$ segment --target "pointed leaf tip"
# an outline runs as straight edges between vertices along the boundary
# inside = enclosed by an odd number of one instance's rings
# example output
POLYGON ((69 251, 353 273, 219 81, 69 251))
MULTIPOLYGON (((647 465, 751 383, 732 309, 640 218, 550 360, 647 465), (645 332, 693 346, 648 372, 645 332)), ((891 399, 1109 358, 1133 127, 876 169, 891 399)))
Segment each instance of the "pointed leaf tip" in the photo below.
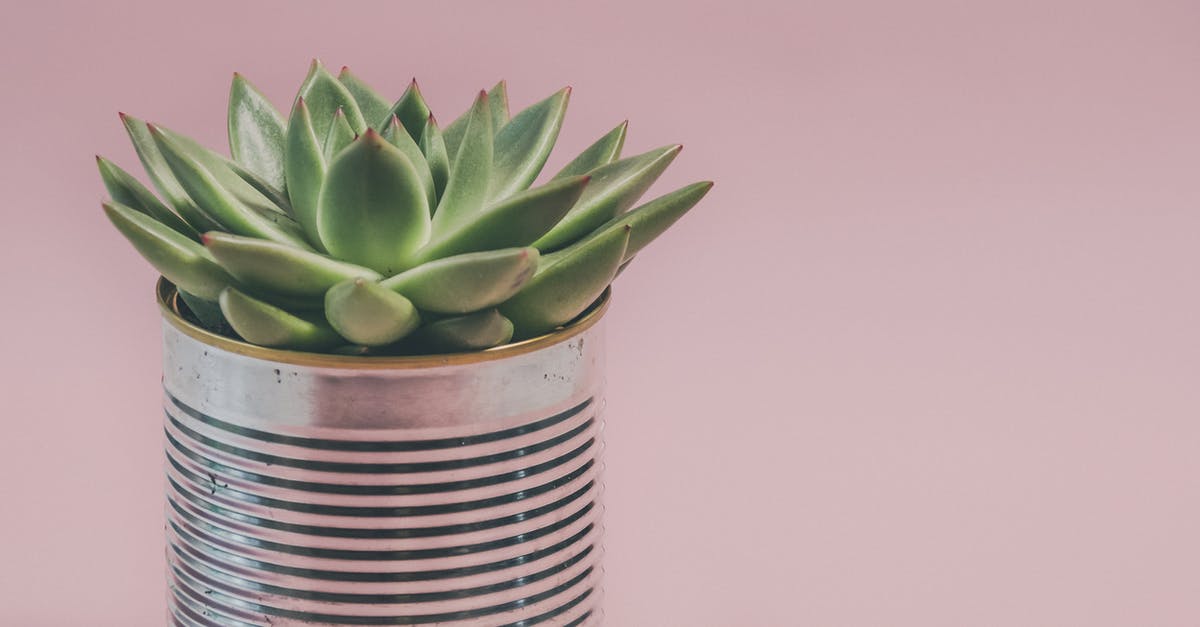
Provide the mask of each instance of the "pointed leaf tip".
POLYGON ((569 213, 548 234, 533 244, 543 251, 561 248, 580 239, 613 218, 624 213, 653 183, 673 160, 681 147, 677 145, 669 145, 635 156, 607 163, 591 170, 595 179, 569 213))
POLYGON ((489 187, 489 201, 501 200, 529 187, 541 171, 557 138, 567 106, 566 92, 561 90, 510 117, 505 106, 496 107, 497 102, 501 105, 506 105, 506 99, 502 92, 493 102, 494 160, 492 176, 489 187))
POLYGON ((539 256, 536 250, 524 247, 455 255, 420 265, 384 280, 381 285, 405 296, 420 309, 445 314, 465 314, 493 307, 513 297, 535 273, 539 256))
POLYGON ((367 127, 359 141, 349 146, 333 160, 321 188, 316 215, 316 229, 320 239, 333 256, 374 269, 383 274, 394 274, 405 267, 405 258, 426 240, 429 234, 429 203, 417 171, 409 158, 373 128, 367 127))

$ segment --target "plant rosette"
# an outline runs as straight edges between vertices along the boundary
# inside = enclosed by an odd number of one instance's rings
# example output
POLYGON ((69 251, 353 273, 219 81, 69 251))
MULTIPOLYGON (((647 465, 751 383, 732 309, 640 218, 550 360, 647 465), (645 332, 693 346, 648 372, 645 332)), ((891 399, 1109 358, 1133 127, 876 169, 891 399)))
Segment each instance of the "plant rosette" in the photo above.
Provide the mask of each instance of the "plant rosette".
POLYGON ((157 292, 163 315, 170 622, 181 625, 353 624, 358 625, 585 625, 601 621, 601 467, 605 313, 612 280, 650 243, 696 204, 712 185, 698 182, 640 204, 639 200, 680 151, 677 144, 622 158, 627 123, 618 124, 547 180, 535 185, 558 135, 571 91, 568 87, 510 117, 505 83, 481 92, 463 115, 442 129, 414 83, 392 104, 345 68, 336 77, 314 60, 286 119, 243 76, 234 75, 228 111, 230 158, 157 124, 120 115, 157 195, 108 159, 96 158, 111 199, 102 206, 113 224, 162 275, 157 292))

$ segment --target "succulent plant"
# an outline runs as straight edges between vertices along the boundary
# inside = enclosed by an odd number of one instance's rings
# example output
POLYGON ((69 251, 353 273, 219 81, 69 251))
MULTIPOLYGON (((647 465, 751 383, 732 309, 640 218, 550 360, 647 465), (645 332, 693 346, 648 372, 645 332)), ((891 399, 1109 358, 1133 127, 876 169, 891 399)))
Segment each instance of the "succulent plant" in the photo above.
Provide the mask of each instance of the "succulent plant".
POLYGON ((315 60, 286 119, 243 77, 235 73, 228 105, 229 158, 180 134, 122 113, 121 117, 145 170, 163 200, 111 161, 97 156, 101 177, 113 200, 102 203, 109 220, 162 275, 175 284, 188 311, 205 327, 258 345, 299 350, 361 354, 437 353, 479 350, 549 332, 584 313, 636 254, 696 204, 711 187, 710 181, 692 184, 635 207, 641 197, 681 150, 677 144, 621 158, 627 123, 619 124, 543 183, 533 186, 555 144, 571 92, 568 87, 510 117, 505 82, 480 93, 466 112, 443 129, 430 112, 415 80, 393 104, 345 68, 336 77, 315 60))

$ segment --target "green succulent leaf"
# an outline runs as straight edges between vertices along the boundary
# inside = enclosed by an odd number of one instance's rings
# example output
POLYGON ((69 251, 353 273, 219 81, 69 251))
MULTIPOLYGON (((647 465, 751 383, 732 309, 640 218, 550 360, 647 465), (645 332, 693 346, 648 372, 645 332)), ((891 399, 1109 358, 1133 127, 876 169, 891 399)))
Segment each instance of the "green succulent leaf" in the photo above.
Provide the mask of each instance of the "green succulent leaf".
POLYGON ((481 312, 439 320, 425 325, 414 334, 412 344, 423 352, 434 353, 445 353, 478 351, 507 343, 513 336, 514 324, 494 309, 490 309, 481 312))
POLYGON ((462 254, 426 263, 389 278, 382 282, 382 286, 404 295, 420 309, 437 313, 461 314, 496 306, 512 297, 532 276, 537 267, 539 254, 536 249, 526 247, 462 254))
POLYGON ((430 229, 428 204, 418 171, 404 154, 372 129, 368 129, 361 137, 341 152, 331 164, 321 191, 317 219, 319 238, 331 254, 341 259, 369 267, 385 275, 394 274, 404 268, 412 253, 427 241, 430 229))
POLYGON ((220 292, 219 301, 221 311, 233 329, 245 340, 261 346, 299 350, 325 350, 343 343, 341 337, 321 318, 290 313, 280 308, 250 296, 231 286, 220 292))
MULTIPOLYGON (((219 186, 230 193, 241 205, 284 230, 287 236, 296 241, 304 243, 305 237, 299 226, 286 211, 290 209, 289 202, 274 200, 282 193, 236 163, 207 148, 190 138, 158 125, 153 125, 155 130, 151 135, 152 139, 159 135, 171 141, 179 153, 187 156, 209 173, 219 186)), ((174 163, 164 154, 164 158, 172 168, 174 163)), ((202 211, 206 208, 194 197, 202 211)), ((156 145, 161 151, 160 140, 155 139, 156 145)), ((180 181, 186 191, 190 189, 180 181)), ((175 172, 177 181, 180 175, 175 172)))
POLYGON ((131 175, 107 159, 97 156, 97 164, 104 184, 115 202, 144 213, 189 238, 198 241, 199 236, 196 231, 168 208, 151 192, 131 175))
POLYGON ((383 277, 371 269, 332 259, 319 254, 264 240, 216 232, 204 234, 204 245, 219 264, 243 285, 252 290, 298 298, 321 298, 329 288, 342 281, 359 278, 377 280, 383 277))
MULTIPOLYGON (((432 113, 428 118, 420 137, 419 145, 429 167, 435 190, 436 199, 440 199, 443 195, 449 177, 450 167, 448 153, 441 132, 432 113)), ((436 207, 436 202, 431 206, 436 207)))
POLYGON ((462 141, 462 148, 454 158, 445 191, 434 214, 434 229, 440 231, 462 223, 483 208, 491 175, 493 159, 493 140, 487 93, 481 91, 470 113, 462 141))
POLYGON ((431 113, 421 93, 415 77, 402 96, 392 107, 389 113, 396 116, 415 142, 420 138, 425 124, 431 113))
POLYGON ((488 195, 490 199, 497 200, 505 198, 528 187, 541 171, 557 139, 565 113, 571 91, 568 87, 520 112, 495 134, 494 161, 488 195))
POLYGON ((248 185, 260 195, 270 201, 273 211, 280 210, 290 217, 294 214, 290 202, 282 187, 277 188, 236 162, 228 161, 228 167, 248 185))
POLYGON ((312 243, 324 251, 324 246, 318 235, 317 222, 317 213, 321 188, 326 175, 326 163, 323 156, 322 146, 313 128, 310 114, 305 101, 300 98, 292 111, 287 131, 286 158, 286 169, 287 189, 294 216, 312 243))
POLYGON ((378 130, 390 119, 390 103, 382 98, 372 87, 351 72, 348 67, 343 67, 339 73, 337 78, 351 94, 357 103, 367 125, 378 130))
POLYGON ((350 144, 356 137, 355 133, 348 122, 343 110, 339 108, 335 113, 323 145, 323 158, 327 164, 344 148, 350 144))
POLYGON ((453 163, 456 158, 472 113, 474 108, 468 110, 445 127, 442 130, 443 139, 446 146, 449 160, 453 163))
POLYGON ((377 283, 359 278, 338 283, 327 291, 325 298, 325 316, 334 329, 349 342, 365 346, 381 346, 394 343, 415 330, 420 324, 420 316, 413 304, 404 296, 381 286, 377 283))
POLYGON ((286 124, 281 114, 255 87, 240 74, 235 73, 230 90, 228 112, 228 134, 231 153, 235 161, 275 190, 283 190, 285 185, 284 168, 284 152, 286 124))
MULTIPOLYGON (((622 267, 629 262, 632 258, 684 215, 706 195, 713 185, 710 180, 689 185, 659 197, 624 214, 614 218, 583 240, 602 237, 607 233, 628 227, 632 228, 622 263, 622 267)), ((560 253, 550 253, 551 258, 560 253)))
POLYGON ((116 202, 105 202, 103 208, 109 220, 148 262, 165 277, 181 289, 207 300, 215 300, 221 291, 233 281, 232 277, 218 264, 203 246, 145 214, 116 202))
POLYGON ((511 320, 516 328, 515 337, 526 338, 549 332, 579 315, 602 294, 614 277, 621 263, 630 236, 629 227, 608 232, 553 255, 543 256, 536 274, 518 294, 500 307, 500 312, 511 320))
MULTIPOLYGON (((156 132, 170 139, 180 151, 205 168, 221 186, 227 190, 245 206, 261 214, 276 214, 283 213, 283 208, 261 192, 247 180, 256 177, 229 159, 205 147, 189 137, 156 124, 156 132)), ((259 179, 258 185, 267 185, 259 179)), ((151 133, 152 140, 156 133, 151 133)))
POLYGON ((296 234, 279 226, 278 222, 262 215, 244 204, 222 185, 210 171, 190 156, 177 141, 163 133, 156 126, 150 126, 149 130, 155 144, 177 180, 208 216, 229 230, 239 234, 253 236, 307 249, 309 244, 296 234))
POLYGON ((431 212, 436 206, 438 194, 434 179, 429 165, 422 150, 406 131, 397 117, 393 116, 381 134, 386 139, 394 146, 399 149, 416 169, 426 196, 427 202, 431 212))
POLYGON ((463 253, 528 246, 547 232, 567 213, 579 198, 590 180, 586 175, 553 180, 545 185, 520 192, 484 210, 473 219, 452 230, 442 233, 435 233, 430 242, 417 253, 416 262, 422 263, 463 253))
POLYGON ((634 205, 676 157, 682 147, 678 145, 672 145, 616 161, 592 170, 590 183, 579 200, 568 214, 549 232, 532 245, 543 251, 558 249, 578 240, 634 205))
POLYGON ((627 133, 628 121, 626 120, 610 131, 595 142, 564 167, 554 178, 560 178, 585 174, 601 166, 606 165, 618 159, 622 150, 627 133))
POLYGON ((180 298, 198 321, 205 328, 218 333, 223 332, 228 327, 217 301, 204 299, 179 288, 178 293, 180 298))
POLYGON ((204 214, 176 179, 170 168, 158 149, 144 121, 122 113, 120 116, 139 158, 153 183, 177 214, 197 232, 201 232, 222 228, 219 224, 204 214))
POLYGON ((510 112, 506 81, 501 80, 488 92, 489 110, 491 114, 493 134, 498 133, 510 119, 510 112))
POLYGON ((699 203, 713 183, 695 183, 645 202, 639 201, 679 153, 681 146, 669 146, 621 159, 629 124, 621 122, 566 164, 548 183, 533 188, 557 139, 572 90, 568 87, 512 115, 505 80, 478 94, 471 107, 447 126, 438 125, 414 78, 400 99, 391 104, 345 66, 336 77, 314 59, 286 120, 261 92, 240 74, 234 73, 227 104, 230 157, 207 148, 191 138, 122 114, 122 120, 158 195, 111 161, 96 157, 102 180, 114 200, 103 204, 108 219, 158 271, 175 284, 192 320, 215 332, 265 346, 363 356, 476 351, 548 332, 581 316, 639 252, 699 203))
POLYGON ((303 99, 309 111, 315 135, 321 139, 327 136, 336 110, 342 108, 351 127, 357 133, 362 133, 368 128, 353 94, 317 60, 313 59, 309 72, 298 93, 297 100, 303 99))

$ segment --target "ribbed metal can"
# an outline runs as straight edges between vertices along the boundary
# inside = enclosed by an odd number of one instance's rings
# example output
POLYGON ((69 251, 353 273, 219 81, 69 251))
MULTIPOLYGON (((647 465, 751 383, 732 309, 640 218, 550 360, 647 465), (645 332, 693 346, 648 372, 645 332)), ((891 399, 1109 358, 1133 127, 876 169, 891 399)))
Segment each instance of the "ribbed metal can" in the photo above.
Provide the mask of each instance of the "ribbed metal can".
POLYGON ((164 314, 164 377, 168 622, 175 625, 505 625, 595 625, 601 622, 601 474, 605 298, 578 321, 552 335, 480 353, 429 357, 356 357, 289 352, 255 347, 204 331, 181 317, 172 286, 164 281, 158 291, 164 314))

